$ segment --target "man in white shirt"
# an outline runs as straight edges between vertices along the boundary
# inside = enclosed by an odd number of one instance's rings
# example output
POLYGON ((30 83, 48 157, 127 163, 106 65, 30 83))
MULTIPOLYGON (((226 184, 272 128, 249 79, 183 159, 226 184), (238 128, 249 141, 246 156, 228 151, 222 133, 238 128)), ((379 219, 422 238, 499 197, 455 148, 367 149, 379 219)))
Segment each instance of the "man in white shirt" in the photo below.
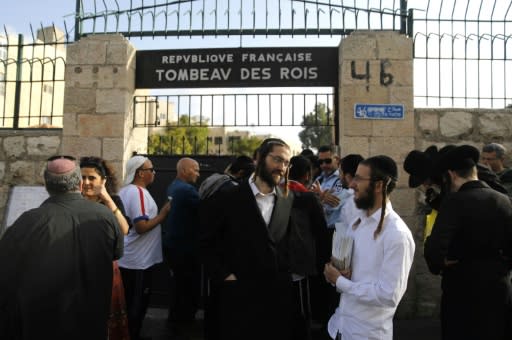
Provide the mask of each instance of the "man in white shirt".
POLYGON ((170 202, 165 203, 159 213, 156 203, 146 187, 154 181, 155 173, 151 160, 142 156, 134 156, 126 163, 126 174, 124 182, 125 186, 120 190, 119 195, 125 207, 126 215, 130 218, 132 226, 124 239, 125 254, 118 262, 122 276, 126 298, 130 339, 135 340, 140 339, 140 331, 149 302, 151 290, 152 269, 155 264, 162 262, 161 227, 160 225, 170 210, 170 202))
POLYGON ((341 159, 340 164, 339 174, 342 187, 346 190, 347 194, 346 200, 342 207, 339 220, 335 224, 336 233, 344 234, 348 228, 348 224, 352 221, 353 215, 358 214, 358 210, 353 199, 354 195, 354 190, 350 188, 350 184, 356 172, 358 165, 364 158, 358 154, 350 154, 341 159))
POLYGON ((339 306, 329 321, 328 330, 332 339, 355 340, 361 339, 369 340, 393 340, 393 325, 392 320, 398 304, 406 290, 408 276, 413 260, 415 245, 409 228, 392 208, 389 197, 397 182, 397 167, 395 162, 387 156, 375 156, 362 161, 359 165, 350 186, 354 191, 354 199, 359 212, 351 224, 348 233, 354 240, 351 268, 345 271, 340 271, 331 264, 326 264, 324 274, 328 282, 334 285, 343 294, 339 306))

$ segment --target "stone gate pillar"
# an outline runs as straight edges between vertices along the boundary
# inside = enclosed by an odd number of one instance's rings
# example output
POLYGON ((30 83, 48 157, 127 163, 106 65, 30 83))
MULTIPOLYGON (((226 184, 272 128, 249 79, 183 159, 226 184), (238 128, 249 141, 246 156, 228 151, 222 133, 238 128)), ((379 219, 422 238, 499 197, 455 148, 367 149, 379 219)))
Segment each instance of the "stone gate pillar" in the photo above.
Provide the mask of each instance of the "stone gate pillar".
MULTIPOLYGON (((338 107, 340 113, 339 132, 342 155, 358 153, 365 157, 383 154, 388 155, 396 161, 399 168, 399 183, 392 195, 393 206, 412 230, 413 234, 418 234, 417 219, 414 215, 416 205, 415 192, 408 188, 408 176, 403 170, 403 161, 408 152, 415 148, 414 131, 413 82, 413 48, 412 39, 393 31, 359 31, 352 34, 340 43, 340 82, 338 107), (404 118, 400 120, 354 119, 354 107, 355 103, 368 104, 404 104, 404 118)), ((415 280, 413 267, 407 293, 399 310, 403 314, 410 315, 414 312, 415 280)))
POLYGON ((65 81, 64 116, 62 146, 62 153, 80 157, 90 155, 102 157, 111 162, 116 169, 120 181, 123 176, 123 165, 133 152, 145 153, 147 148, 147 129, 133 129, 133 97, 135 89, 135 49, 127 39, 120 35, 99 35, 84 38, 68 47, 67 54, 65 81))

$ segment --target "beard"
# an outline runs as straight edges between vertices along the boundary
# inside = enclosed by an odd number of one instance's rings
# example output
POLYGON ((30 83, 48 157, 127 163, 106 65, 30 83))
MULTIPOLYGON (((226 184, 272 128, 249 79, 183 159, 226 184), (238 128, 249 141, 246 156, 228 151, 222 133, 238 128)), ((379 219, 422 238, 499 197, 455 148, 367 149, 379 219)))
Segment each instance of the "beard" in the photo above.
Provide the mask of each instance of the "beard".
POLYGON ((375 197, 373 185, 369 185, 366 190, 365 189, 364 195, 360 195, 357 199, 354 195, 354 201, 357 208, 363 210, 367 210, 373 207, 375 203, 375 197))
POLYGON ((257 174, 260 178, 272 188, 279 184, 280 181, 283 176, 282 172, 278 170, 270 171, 268 168, 266 162, 261 169, 261 170, 259 174, 257 174))

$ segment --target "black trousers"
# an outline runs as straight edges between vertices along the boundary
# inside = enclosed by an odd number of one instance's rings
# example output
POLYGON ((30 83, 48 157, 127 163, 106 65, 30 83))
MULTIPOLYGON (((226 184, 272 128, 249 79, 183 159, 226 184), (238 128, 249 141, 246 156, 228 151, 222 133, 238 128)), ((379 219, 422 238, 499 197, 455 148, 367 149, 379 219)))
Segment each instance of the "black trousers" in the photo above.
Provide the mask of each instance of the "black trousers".
POLYGON ((293 314, 292 338, 295 340, 312 340, 311 329, 311 308, 309 290, 309 283, 307 278, 293 282, 293 302, 292 300, 293 307, 292 316, 293 314))
POLYGON ((139 339, 143 321, 149 305, 152 282, 153 266, 143 270, 128 269, 120 267, 125 293, 129 331, 131 340, 135 340, 139 339))
POLYGON ((189 322, 195 320, 195 315, 199 307, 201 287, 201 268, 197 257, 195 254, 179 252, 168 248, 164 248, 165 259, 168 266, 170 275, 169 292, 169 321, 180 323, 181 322, 189 322))
POLYGON ((263 279, 259 277, 246 280, 242 279, 237 281, 225 281, 220 284, 218 292, 219 296, 218 302, 220 339, 225 340, 292 340, 292 306, 293 292, 291 279, 288 274, 283 273, 276 277, 263 279))

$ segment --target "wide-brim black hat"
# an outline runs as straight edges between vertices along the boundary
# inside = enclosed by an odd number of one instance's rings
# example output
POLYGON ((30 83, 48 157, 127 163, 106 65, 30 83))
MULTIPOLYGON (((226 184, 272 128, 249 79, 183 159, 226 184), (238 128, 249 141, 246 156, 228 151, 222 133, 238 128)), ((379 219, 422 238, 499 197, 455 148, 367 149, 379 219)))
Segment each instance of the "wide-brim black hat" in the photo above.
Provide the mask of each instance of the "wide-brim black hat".
POLYGON ((468 169, 472 167, 477 165, 480 157, 480 152, 476 147, 469 145, 462 145, 450 149, 450 150, 442 154, 439 158, 436 165, 436 172, 442 173, 448 170, 452 170, 452 171, 468 169))
POLYGON ((418 150, 414 150, 409 153, 405 158, 403 167, 406 172, 410 175, 408 183, 410 188, 415 188, 424 183, 431 176, 431 172, 433 167, 435 158, 437 153, 437 147, 434 145, 432 145, 423 152, 418 150))

